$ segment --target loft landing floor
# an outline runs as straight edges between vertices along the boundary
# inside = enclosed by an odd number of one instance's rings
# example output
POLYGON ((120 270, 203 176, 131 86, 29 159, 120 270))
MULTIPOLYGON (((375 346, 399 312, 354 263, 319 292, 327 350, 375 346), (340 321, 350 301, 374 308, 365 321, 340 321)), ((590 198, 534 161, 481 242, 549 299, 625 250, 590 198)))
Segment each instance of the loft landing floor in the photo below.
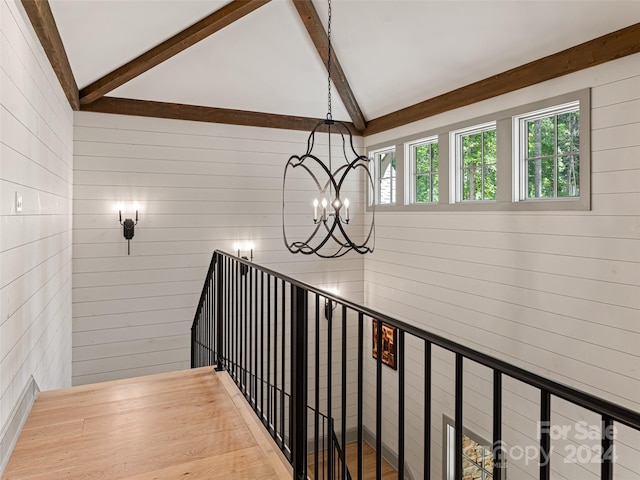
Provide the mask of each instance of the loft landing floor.
POLYGON ((41 480, 45 479, 66 480, 134 480, 219 479, 232 480, 263 479, 291 479, 291 470, 227 374, 218 374, 208 367, 40 393, 27 420, 2 480, 41 480))

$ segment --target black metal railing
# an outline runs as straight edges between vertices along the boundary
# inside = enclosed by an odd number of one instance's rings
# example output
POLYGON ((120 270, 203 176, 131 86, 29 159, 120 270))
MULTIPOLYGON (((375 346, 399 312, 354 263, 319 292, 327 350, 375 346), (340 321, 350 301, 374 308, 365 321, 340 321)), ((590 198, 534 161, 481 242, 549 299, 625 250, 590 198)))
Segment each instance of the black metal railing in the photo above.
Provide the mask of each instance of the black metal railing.
MULTIPOLYGON (((407 338, 425 354, 420 363, 424 375, 423 422, 423 470, 425 480, 431 477, 431 426, 433 345, 450 352, 455 356, 454 429, 454 478, 462 480, 464 362, 474 362, 491 370, 493 381, 493 479, 502 479, 505 464, 503 445, 503 378, 508 377, 538 389, 540 397, 539 459, 550 459, 550 429, 552 398, 560 399, 596 413, 602 421, 601 452, 611 452, 614 440, 608 433, 614 425, 640 430, 640 413, 543 377, 386 315, 237 257, 216 250, 213 256, 192 329, 192 367, 211 365, 228 372, 292 465, 294 480, 363 478, 364 419, 363 406, 364 360, 364 322, 378 321, 397 329, 397 452, 398 480, 405 479, 405 388, 407 384, 405 356, 407 338), (356 442, 355 467, 348 471, 346 449, 349 437, 356 442), (315 467, 307 468, 312 459, 315 467)), ((392 387, 383 382, 383 354, 377 354, 375 362, 375 419, 374 446, 376 479, 382 479, 382 459, 383 389, 392 387)), ((602 454, 600 479, 613 480, 613 455, 602 454)), ((539 480, 550 480, 551 462, 539 461, 539 480)), ((383 352, 383 328, 376 328, 375 347, 377 352, 383 352)))

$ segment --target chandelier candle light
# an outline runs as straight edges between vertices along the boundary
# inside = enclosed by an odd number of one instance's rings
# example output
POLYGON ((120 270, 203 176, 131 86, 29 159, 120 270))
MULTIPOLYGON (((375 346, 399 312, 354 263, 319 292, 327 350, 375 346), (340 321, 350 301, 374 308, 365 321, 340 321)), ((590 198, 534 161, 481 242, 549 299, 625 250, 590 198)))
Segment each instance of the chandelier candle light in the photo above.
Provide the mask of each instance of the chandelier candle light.
MULTIPOLYGON (((363 238, 362 243, 358 243, 349 236, 347 227, 350 222, 350 213, 351 203, 349 199, 340 195, 346 179, 357 175, 361 169, 371 191, 373 191, 373 179, 369 169, 370 159, 357 153, 354 147, 352 134, 347 125, 339 121, 333 120, 331 110, 331 0, 328 0, 328 53, 327 60, 328 82, 328 112, 326 118, 318 122, 308 137, 306 153, 300 156, 294 155, 290 157, 285 167, 283 182, 283 236, 285 244, 291 253, 315 254, 323 258, 338 258, 353 250, 361 254, 373 252, 375 240, 375 229, 374 225, 375 207, 371 206, 371 224, 356 233, 363 238), (313 220, 314 229, 302 240, 289 241, 287 234, 287 202, 285 197, 287 190, 287 175, 292 173, 296 169, 307 174, 319 192, 312 202, 313 220), (326 155, 327 165, 313 152, 316 136, 321 130, 328 133, 328 151, 326 155), (332 133, 340 135, 343 160, 334 172, 332 164, 332 133), (351 161, 347 154, 354 156, 351 161)), ((354 183, 359 182, 357 177, 354 183)))

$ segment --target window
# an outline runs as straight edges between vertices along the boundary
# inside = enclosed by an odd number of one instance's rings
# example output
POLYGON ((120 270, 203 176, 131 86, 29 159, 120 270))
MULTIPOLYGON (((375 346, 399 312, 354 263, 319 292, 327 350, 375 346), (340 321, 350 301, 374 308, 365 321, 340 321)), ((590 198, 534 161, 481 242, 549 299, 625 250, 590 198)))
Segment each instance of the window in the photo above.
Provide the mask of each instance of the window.
POLYGON ((520 137, 515 139, 519 147, 519 163, 516 167, 520 173, 519 199, 554 199, 580 196, 580 122, 579 101, 527 114, 515 118, 514 126, 520 137))
POLYGON ((385 211, 437 212, 558 211, 588 211, 591 207, 591 116, 590 89, 585 89, 494 112, 448 125, 433 125, 427 130, 368 147, 374 189, 369 196, 369 205, 383 205, 385 211))
POLYGON ((437 138, 432 138, 410 144, 408 146, 411 165, 411 174, 412 178, 411 189, 411 203, 438 203, 438 142, 437 138))
MULTIPOLYGON (((478 480, 493 480, 493 452, 489 442, 485 441, 474 435, 464 433, 463 438, 462 461, 463 479, 478 480)), ((446 476, 447 480, 455 480, 454 472, 455 452, 455 428, 450 419, 445 418, 445 430, 446 460, 446 476)))
POLYGON ((456 145, 454 150, 456 171, 455 202, 496 200, 496 176, 497 147, 496 138, 496 124, 493 122, 452 133, 456 145))
POLYGON ((396 200, 396 161, 395 148, 391 148, 373 153, 374 158, 375 172, 377 177, 376 186, 377 191, 375 192, 376 204, 383 205, 395 204, 396 200))

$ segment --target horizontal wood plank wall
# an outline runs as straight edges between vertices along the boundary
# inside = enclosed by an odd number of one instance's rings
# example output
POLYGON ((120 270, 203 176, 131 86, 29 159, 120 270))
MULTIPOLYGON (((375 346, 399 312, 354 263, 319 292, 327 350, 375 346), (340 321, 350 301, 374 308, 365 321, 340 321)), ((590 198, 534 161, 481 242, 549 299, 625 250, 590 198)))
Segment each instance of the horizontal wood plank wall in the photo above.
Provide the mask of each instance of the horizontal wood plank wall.
MULTIPOLYGON (((80 112, 76 112, 74 137, 73 356, 73 382, 79 384, 187 368, 189 359, 189 331, 208 265, 214 248, 230 252, 236 241, 250 241, 255 244, 254 257, 256 262, 318 286, 338 288, 340 293, 360 301, 363 295, 363 259, 356 255, 333 261, 291 254, 285 249, 282 237, 282 179, 285 163, 291 155, 304 153, 308 134, 303 132, 80 112), (133 213, 130 205, 139 204, 140 212, 129 256, 117 215, 117 204, 124 204, 128 219, 133 213)), ((311 221, 312 210, 310 193, 300 190, 293 206, 292 224, 300 226, 311 221)), ((355 205, 362 202, 360 184, 356 181, 346 187, 355 205)))
MULTIPOLYGON (((640 411, 640 54, 629 57, 387 132, 366 138, 367 145, 376 145, 419 132, 592 86, 592 212, 517 213, 427 213, 377 212, 377 251, 365 259, 365 298, 369 305, 527 369, 640 411)), ((568 436, 552 441, 554 478, 598 478, 597 441, 577 439, 576 422, 586 421, 589 426, 600 426, 599 417, 553 399, 552 423, 572 428, 568 436), (572 461, 572 453, 585 444, 590 463, 572 461)), ((537 448, 538 391, 506 379, 504 383, 504 435, 509 447, 537 448)), ((408 374, 407 397, 407 460, 417 478, 422 478, 422 445, 423 345, 409 340, 407 347, 408 374)), ((448 353, 434 348, 432 478, 442 478, 443 414, 453 417, 454 357, 448 353)), ((465 426, 490 442, 492 422, 492 372, 465 362, 465 426)), ((616 478, 640 479, 640 435, 622 427, 618 431, 616 478)), ((384 398, 384 443, 397 448, 395 374, 385 368, 385 386, 389 385, 389 396, 384 398)), ((507 477, 521 479, 538 478, 537 458, 519 458, 508 456, 507 477)), ((375 405, 368 399, 374 399, 375 364, 369 360, 366 400, 366 416, 368 427, 375 426, 375 405)))
POLYGON ((71 109, 45 54, 19 1, 1 0, 0 5, 1 30, 0 35, 0 86, 0 309, 0 432, 2 432, 32 374, 42 391, 71 385, 71 242, 72 149, 73 121, 71 109), (22 212, 15 212, 15 192, 22 194, 22 212))

